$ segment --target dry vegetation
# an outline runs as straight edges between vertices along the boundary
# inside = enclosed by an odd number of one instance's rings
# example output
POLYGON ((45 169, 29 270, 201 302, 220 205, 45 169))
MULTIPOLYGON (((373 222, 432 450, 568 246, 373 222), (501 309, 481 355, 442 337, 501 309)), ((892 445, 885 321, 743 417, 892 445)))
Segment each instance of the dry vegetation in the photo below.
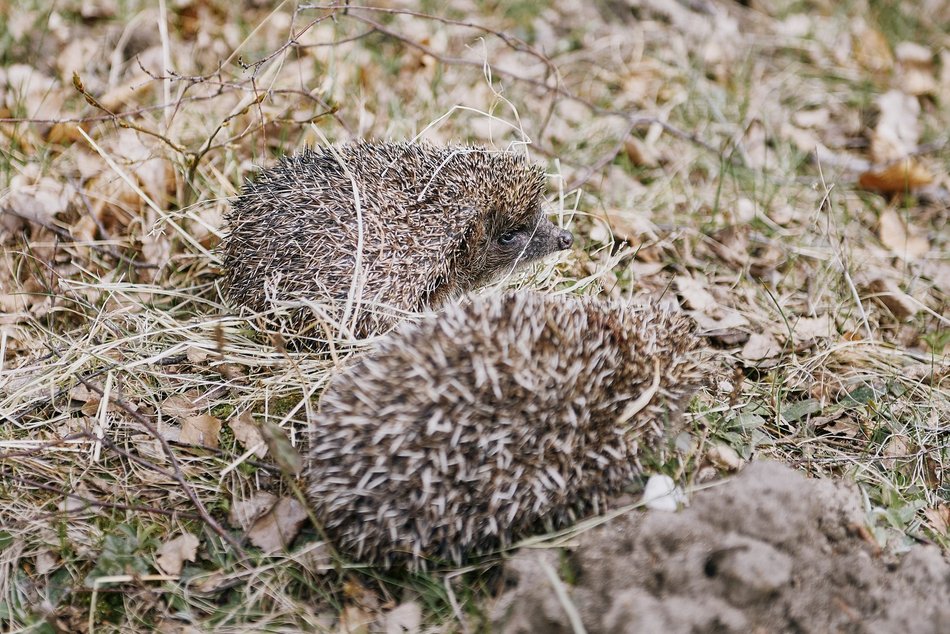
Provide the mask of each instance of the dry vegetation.
POLYGON ((774 457, 814 475, 846 475, 863 484, 872 539, 892 550, 919 539, 950 547, 950 310, 948 136, 950 125, 950 2, 940 0, 562 1, 547 7, 527 1, 384 2, 375 8, 216 0, 64 0, 54 3, 0 0, 0 628, 15 631, 285 631, 356 628, 369 621, 467 631, 483 627, 483 601, 493 590, 489 565, 413 576, 344 569, 325 550, 295 496, 292 476, 306 421, 339 360, 292 352, 221 306, 215 252, 228 199, 257 166, 302 145, 358 138, 468 141, 525 151, 550 168, 550 207, 579 237, 574 250, 521 285, 679 304, 697 319, 717 353, 708 384, 692 405, 693 432, 654 465, 688 487, 702 484, 754 457, 774 457))

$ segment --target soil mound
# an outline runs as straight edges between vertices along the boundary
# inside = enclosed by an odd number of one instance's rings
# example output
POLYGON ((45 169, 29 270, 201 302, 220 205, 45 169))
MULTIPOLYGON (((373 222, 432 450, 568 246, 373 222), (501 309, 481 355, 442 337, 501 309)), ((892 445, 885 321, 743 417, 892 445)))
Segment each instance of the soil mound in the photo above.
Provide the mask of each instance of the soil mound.
POLYGON ((625 515, 580 536, 577 548, 564 561, 556 551, 523 551, 506 565, 509 587, 493 608, 494 631, 507 633, 534 632, 572 632, 579 619, 588 633, 681 632, 950 632, 950 564, 937 547, 919 544, 900 556, 884 555, 870 540, 859 491, 850 483, 810 479, 780 464, 764 462, 752 464, 731 482, 696 494, 689 508, 676 513, 649 511, 625 515), (555 591, 553 574, 569 580, 559 584, 564 592, 555 591))

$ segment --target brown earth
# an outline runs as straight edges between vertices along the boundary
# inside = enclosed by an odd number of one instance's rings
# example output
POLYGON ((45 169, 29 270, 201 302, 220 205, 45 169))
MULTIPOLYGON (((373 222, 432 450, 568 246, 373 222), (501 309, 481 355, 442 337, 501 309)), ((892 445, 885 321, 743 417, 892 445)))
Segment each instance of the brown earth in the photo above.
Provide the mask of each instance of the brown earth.
POLYGON ((509 634, 528 632, 572 632, 571 610, 588 633, 691 632, 950 632, 950 563, 935 546, 916 545, 901 555, 884 555, 870 537, 859 490, 851 483, 812 479, 777 463, 753 463, 731 482, 696 494, 689 508, 676 513, 650 511, 628 514, 581 535, 577 547, 562 560, 557 551, 523 551, 507 564, 505 573, 510 587, 493 607, 493 631, 509 634), (564 591, 560 599, 553 583, 554 571, 573 582, 559 584, 564 591))

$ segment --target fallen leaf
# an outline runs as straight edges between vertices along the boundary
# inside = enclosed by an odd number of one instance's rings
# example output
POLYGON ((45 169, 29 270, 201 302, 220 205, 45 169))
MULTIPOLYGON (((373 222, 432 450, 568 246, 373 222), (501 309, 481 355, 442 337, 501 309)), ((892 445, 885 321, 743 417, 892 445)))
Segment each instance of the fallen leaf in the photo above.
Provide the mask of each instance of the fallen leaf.
POLYGON ((899 466, 902 458, 906 460, 906 456, 910 453, 909 445, 906 437, 899 434, 893 434, 888 441, 883 450, 884 457, 881 461, 882 466, 889 470, 892 470, 899 466))
POLYGON ((69 389, 68 395, 70 400, 81 402, 86 402, 93 398, 97 398, 99 396, 94 394, 87 388, 85 384, 80 383, 69 389))
POLYGON ((861 174, 859 178, 859 185, 864 189, 892 194, 904 193, 930 184, 933 180, 932 174, 915 160, 911 158, 898 161, 880 170, 870 170, 861 174))
POLYGON ((35 563, 35 572, 40 575, 44 575, 58 568, 59 566, 59 559, 53 549, 40 551, 36 556, 35 563))
POLYGON ((623 240, 635 245, 657 238, 658 230, 647 214, 638 212, 631 209, 618 209, 607 212, 601 212, 605 224, 597 223, 594 228, 599 228, 604 232, 599 242, 609 242, 611 233, 615 239, 623 240))
POLYGON ((627 138, 624 144, 624 150, 626 155, 634 165, 649 168, 654 168, 660 166, 659 158, 655 148, 637 137, 632 136, 627 138))
POLYGON ((698 324, 703 335, 717 341, 720 345, 731 346, 746 342, 749 338, 749 334, 745 328, 749 323, 747 318, 737 311, 729 311, 720 318, 712 317, 700 311, 688 311, 689 316, 698 324))
POLYGON ((201 348, 194 346, 190 346, 186 352, 186 357, 189 362, 196 364, 204 362, 211 354, 209 352, 201 348))
POLYGON ((246 531, 261 515, 274 506, 277 500, 277 496, 271 493, 263 491, 257 491, 249 499, 233 500, 228 516, 228 522, 232 526, 246 531))
POLYGON ((267 554, 281 549, 286 549, 297 535, 308 516, 307 510, 294 497, 281 497, 270 510, 255 521, 247 534, 249 541, 267 554))
POLYGON ((275 423, 266 420, 261 423, 259 429, 273 460, 286 476, 298 477, 303 469, 303 461, 295 447, 291 443, 283 429, 275 423))
POLYGON ((349 605, 344 608, 340 616, 338 634, 366 634, 370 631, 369 627, 374 624, 375 618, 371 612, 355 605, 349 605))
POLYGON ((741 458, 733 448, 724 444, 714 444, 707 453, 707 458, 718 468, 727 471, 736 471, 742 466, 743 462, 741 458))
POLYGON ((752 274, 758 277, 762 277, 775 270, 784 258, 782 251, 770 240, 759 236, 754 243, 750 236, 751 230, 747 224, 728 226, 712 234, 709 248, 725 263, 737 270, 749 269, 752 274))
POLYGON ((407 634, 421 631, 421 624, 422 610, 418 603, 409 601, 399 605, 385 615, 385 630, 386 634, 407 634))
POLYGON ((195 562, 199 539, 193 534, 186 532, 181 535, 172 539, 161 546, 157 552, 156 562, 161 570, 170 575, 179 575, 185 561, 195 562))
POLYGON ((918 304, 908 295, 901 290, 896 283, 889 279, 877 278, 867 284, 867 290, 874 294, 873 297, 886 307, 897 319, 906 321, 913 317, 918 311, 918 304))
POLYGON ((888 208, 881 215, 879 221, 879 236, 882 244, 888 248, 896 255, 906 260, 915 259, 929 252, 930 248, 929 242, 923 232, 916 228, 908 226, 893 208, 888 208))
POLYGON ((905 93, 916 96, 934 93, 937 87, 937 83, 933 61, 933 54, 931 50, 919 44, 912 42, 902 42, 895 47, 895 55, 898 65, 894 75, 900 87, 905 93))
POLYGON ((697 279, 687 276, 676 276, 674 280, 677 290, 687 307, 708 314, 715 313, 719 313, 719 304, 715 298, 706 288, 707 284, 697 279))
POLYGON ((179 443, 197 445, 212 448, 217 448, 219 444, 219 434, 222 424, 221 420, 217 418, 206 414, 186 417, 183 421, 179 441, 179 443))
POLYGON ((860 425, 851 416, 841 416, 835 420, 833 424, 825 426, 824 429, 832 435, 853 438, 857 437, 861 429, 860 425))
POLYGON ((161 405, 161 410, 163 414, 178 419, 183 419, 194 414, 198 410, 195 401, 199 396, 198 390, 189 390, 182 394, 177 394, 170 396, 163 401, 161 405))
POLYGON ((758 119, 753 119, 746 129, 742 137, 741 144, 747 155, 750 168, 757 169, 775 168, 778 164, 774 152, 769 146, 766 128, 762 121, 758 119))
POLYGON ((29 165, 21 173, 11 177, 9 187, 3 198, 4 212, 43 225, 51 225, 55 215, 66 211, 70 203, 70 195, 63 183, 51 178, 38 176, 38 168, 34 165, 29 165))
POLYGON ((214 572, 202 574, 198 577, 192 578, 189 583, 199 592, 208 593, 213 592, 227 585, 230 580, 230 576, 221 571, 214 571, 214 572))
POLYGON ((250 411, 245 411, 240 415, 229 420, 228 425, 234 435, 235 439, 247 450, 253 450, 254 455, 260 458, 265 456, 268 449, 261 433, 258 425, 254 422, 250 411))
POLYGON ((950 536, 950 504, 943 503, 933 508, 923 509, 923 513, 932 527, 938 535, 950 536))
POLYGON ((920 132, 918 119, 920 114, 920 106, 917 99, 898 90, 891 90, 877 98, 879 118, 871 137, 871 156, 874 163, 883 164, 905 158, 917 148, 920 132))
POLYGON ((808 318, 804 317, 797 320, 793 326, 794 337, 799 341, 807 341, 824 338, 828 338, 834 335, 833 322, 827 314, 816 318, 808 318))
POLYGON ((792 122, 797 126, 801 128, 823 128, 827 126, 830 120, 830 111, 826 108, 815 108, 817 109, 803 110, 796 111, 792 116, 792 122))
POLYGON ((414 601, 408 601, 398 605, 386 614, 386 634, 404 634, 421 631, 422 627, 422 608, 414 601))
POLYGON ((894 61, 887 38, 879 31, 871 27, 861 20, 858 24, 854 34, 853 42, 854 56, 857 63, 867 70, 873 73, 879 73, 888 71, 892 68, 894 61))
POLYGON ((752 333, 740 352, 741 357, 750 361, 758 361, 777 356, 782 352, 782 348, 771 334, 765 333, 752 333))

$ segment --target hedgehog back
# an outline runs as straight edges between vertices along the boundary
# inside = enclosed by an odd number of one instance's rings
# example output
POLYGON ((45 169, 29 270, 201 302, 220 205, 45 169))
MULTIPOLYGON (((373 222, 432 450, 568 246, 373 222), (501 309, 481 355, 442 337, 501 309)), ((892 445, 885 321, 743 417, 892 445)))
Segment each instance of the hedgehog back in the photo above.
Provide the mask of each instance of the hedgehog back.
POLYGON ((401 326, 372 353, 336 379, 323 397, 319 419, 315 421, 308 477, 309 496, 325 529, 342 550, 358 560, 424 569, 430 559, 460 563, 468 556, 494 551, 533 531, 563 526, 590 512, 597 512, 639 472, 638 453, 643 446, 654 446, 668 432, 700 380, 697 358, 698 342, 689 319, 657 310, 589 299, 514 293, 474 300, 466 306, 448 308, 439 318, 401 326), (658 380, 657 393, 629 423, 619 420, 625 408, 658 380))
MULTIPOLYGON (((269 310, 276 300, 310 299, 327 304, 330 319, 342 319, 349 296, 358 303, 350 308, 355 334, 375 333, 394 321, 400 311, 415 311, 424 307, 425 299, 452 275, 452 268, 476 222, 475 211, 463 197, 451 197, 431 184, 435 167, 459 149, 412 144, 381 144, 359 143, 330 148, 310 149, 284 159, 246 185, 227 218, 231 231, 222 244, 227 294, 231 302, 256 312, 269 310), (359 216, 353 188, 359 193, 359 216)), ((305 308, 292 311, 291 324, 300 328, 312 315, 305 308)))

